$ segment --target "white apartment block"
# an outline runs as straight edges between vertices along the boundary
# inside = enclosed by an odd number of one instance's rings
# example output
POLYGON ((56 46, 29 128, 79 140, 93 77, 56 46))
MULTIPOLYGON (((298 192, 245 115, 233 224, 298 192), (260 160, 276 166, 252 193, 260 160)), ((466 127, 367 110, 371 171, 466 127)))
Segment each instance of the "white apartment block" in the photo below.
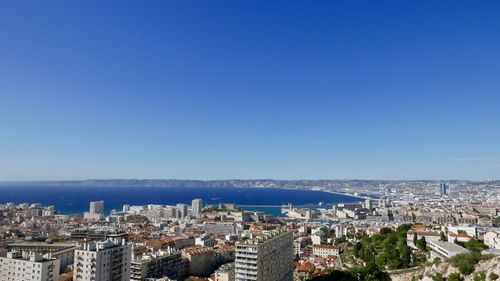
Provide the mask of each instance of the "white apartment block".
POLYGON ((108 240, 101 242, 87 242, 83 244, 83 249, 75 251, 74 281, 130 281, 131 251, 131 246, 126 244, 124 239, 115 239, 114 241, 108 240))
POLYGON ((56 259, 46 259, 37 254, 32 254, 29 259, 23 258, 22 254, 18 252, 9 252, 6 257, 0 257, 0 281, 57 281, 59 277, 60 260, 56 259))
POLYGON ((322 245, 316 244, 314 245, 313 246, 313 253, 314 255, 322 257, 337 256, 339 255, 339 251, 337 246, 331 245, 322 245))
POLYGON ((92 201, 94 202, 90 202, 89 211, 84 213, 84 218, 87 220, 98 221, 104 219, 104 201, 92 201))
POLYGON ((202 199, 196 199, 192 200, 192 205, 191 209, 192 215, 193 216, 197 218, 198 218, 201 216, 203 208, 203 203, 202 199))
POLYGON ((235 277, 235 281, 289 281, 293 280, 293 259, 294 253, 293 236, 292 232, 280 231, 274 231, 270 232, 264 232, 258 235, 249 238, 236 244, 235 277))

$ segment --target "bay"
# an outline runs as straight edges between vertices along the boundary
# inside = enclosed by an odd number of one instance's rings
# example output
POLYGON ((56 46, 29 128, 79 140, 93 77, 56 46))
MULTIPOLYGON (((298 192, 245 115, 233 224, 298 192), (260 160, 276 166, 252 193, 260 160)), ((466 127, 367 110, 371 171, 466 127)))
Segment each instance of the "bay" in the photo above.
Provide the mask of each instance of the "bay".
POLYGON ((88 210, 90 201, 104 200, 106 213, 113 209, 120 210, 124 204, 137 205, 157 204, 172 205, 179 203, 191 204, 191 200, 195 198, 201 198, 205 204, 234 203, 247 210, 260 211, 277 216, 281 215, 281 210, 279 206, 289 203, 306 207, 319 207, 320 202, 324 203, 321 207, 330 207, 332 203, 361 201, 361 199, 346 195, 310 190, 270 188, 241 188, 191 187, 99 187, 91 186, 87 187, 81 186, 0 186, 0 204, 9 202, 20 203, 40 203, 44 205, 54 205, 61 214, 73 214, 82 213, 88 210))

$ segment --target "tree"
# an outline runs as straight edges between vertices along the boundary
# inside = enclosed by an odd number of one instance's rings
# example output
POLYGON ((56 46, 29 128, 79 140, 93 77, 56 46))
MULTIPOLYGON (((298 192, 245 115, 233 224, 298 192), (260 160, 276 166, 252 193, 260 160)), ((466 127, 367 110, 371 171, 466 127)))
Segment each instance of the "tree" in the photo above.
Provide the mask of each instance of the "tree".
POLYGON ((406 268, 410 267, 412 258, 411 253, 412 253, 410 248, 405 244, 400 247, 400 254, 401 266, 402 268, 406 268))
POLYGON ((489 275, 489 279, 492 280, 497 280, 499 276, 500 275, 495 274, 497 273, 491 272, 489 275))
POLYGON ((386 227, 382 227, 384 228, 381 228, 379 233, 382 235, 386 235, 392 233, 393 233, 393 232, 392 228, 386 227))
POLYGON ((413 238, 413 243, 416 247, 417 246, 417 242, 418 238, 417 234, 415 231, 413 238))
POLYGON ((353 255, 358 258, 363 245, 359 242, 355 243, 355 244, 353 248, 353 255))
POLYGON ((422 251, 426 251, 427 245, 427 244, 425 236, 422 236, 417 242, 417 247, 422 251))
POLYGON ((443 274, 437 273, 433 276, 432 275, 432 280, 435 281, 443 281, 447 280, 441 275, 443 274))
POLYGON ((366 262, 370 262, 374 261, 374 252, 373 247, 369 244, 363 246, 360 252, 360 257, 366 262))
POLYGON ((296 262, 298 262, 300 259, 300 257, 298 253, 296 253, 294 260, 296 262))
POLYGON ((488 248, 484 243, 478 240, 474 239, 470 239, 470 240, 464 243, 464 247, 473 252, 479 252, 483 250, 488 248))
POLYGON ((462 253, 464 254, 459 254, 454 256, 451 260, 451 262, 454 266, 458 268, 461 274, 466 275, 466 276, 474 272, 476 264, 478 263, 480 259, 480 255, 472 253, 462 253))
POLYGON ((440 241, 447 241, 448 240, 445 234, 443 234, 445 233, 441 231, 440 236, 440 241))
POLYGON ((475 274, 473 280, 476 281, 485 281, 486 279, 486 274, 483 272, 482 272, 478 274, 475 274))
POLYGON ((460 273, 451 273, 448 278, 448 281, 461 281, 465 280, 461 277, 460 273))

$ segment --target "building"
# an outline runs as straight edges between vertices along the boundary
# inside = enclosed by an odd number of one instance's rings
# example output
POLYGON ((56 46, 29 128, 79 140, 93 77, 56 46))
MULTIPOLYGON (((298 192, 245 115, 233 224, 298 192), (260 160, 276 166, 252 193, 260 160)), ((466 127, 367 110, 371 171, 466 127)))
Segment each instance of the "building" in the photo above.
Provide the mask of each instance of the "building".
POLYGON ((368 197, 365 201, 365 208, 369 210, 370 212, 372 209, 372 200, 369 198, 368 197))
POLYGON ((99 226, 95 227, 93 226, 91 227, 84 227, 73 229, 70 234, 71 239, 76 240, 88 240, 101 241, 103 240, 120 238, 127 240, 128 234, 122 230, 107 226, 99 226))
POLYGON ((193 200, 192 201, 192 216, 197 218, 201 217, 202 212, 203 208, 203 203, 202 199, 195 199, 193 200))
POLYGON ((60 265, 59 272, 66 272, 68 267, 73 265, 74 261, 74 253, 77 248, 76 244, 64 243, 56 243, 52 244, 44 243, 13 243, 8 245, 8 247, 11 251, 21 253, 24 259, 28 259, 33 254, 38 254, 44 258, 48 260, 58 259, 60 265))
POLYGON ((242 229, 242 225, 238 223, 234 222, 204 222, 203 224, 199 224, 196 226, 206 231, 207 233, 212 234, 238 234, 242 229))
POLYGON ((0 281, 23 281, 27 280, 32 281, 58 281, 59 275, 60 261, 57 259, 44 259, 41 255, 34 253, 28 258, 24 258, 21 252, 9 252, 6 257, 0 257, 0 281))
POLYGON ((213 276, 213 281, 233 281, 235 280, 234 263, 223 264, 219 269, 218 268, 215 272, 213 276))
POLYGON ((206 247, 200 246, 195 246, 191 247, 185 248, 181 250, 183 257, 189 260, 189 275, 201 276, 208 275, 213 272, 216 267, 216 262, 214 252, 212 249, 206 247))
POLYGON ((200 236, 195 238, 195 245, 197 245, 205 247, 214 247, 214 246, 216 242, 211 236, 205 233, 200 236))
POLYGON ((125 239, 116 239, 99 242, 84 242, 83 249, 75 251, 74 281, 130 281, 131 246, 126 244, 125 239))
POLYGON ((293 256, 294 249, 292 232, 284 231, 272 231, 268 232, 263 232, 255 236, 253 236, 236 244, 235 277, 235 281, 265 281, 269 280, 282 281, 289 281, 293 280, 293 256))
POLYGON ((94 214, 104 214, 104 201, 93 201, 95 202, 90 202, 89 213, 94 214))
POLYGON ((84 218, 88 220, 92 220, 96 221, 104 219, 104 201, 92 201, 94 202, 90 202, 89 211, 84 213, 84 218))
POLYGON ((447 237, 447 241, 452 242, 456 242, 454 241, 461 242, 468 242, 472 237, 466 233, 456 233, 448 232, 447 237))
POLYGON ((413 248, 418 248, 413 244, 413 240, 415 236, 415 234, 418 240, 422 239, 424 236, 427 243, 434 241, 439 241, 441 237, 440 233, 435 232, 430 230, 424 230, 426 229, 422 230, 411 230, 407 232, 407 245, 413 248))
POLYGON ((446 183, 442 182, 441 184, 440 182, 440 197, 444 198, 445 197, 449 195, 448 190, 448 185, 446 183))
POLYGON ((188 214, 188 205, 184 204, 176 204, 176 217, 179 218, 185 218, 188 214))
POLYGON ((447 259, 452 257, 458 254, 470 252, 466 249, 454 243, 441 241, 430 241, 429 245, 431 249, 431 257, 432 259, 436 258, 447 259))
POLYGON ((312 250, 313 248, 313 254, 317 256, 326 257, 324 258, 331 256, 337 256, 339 255, 339 251, 337 246, 329 245, 324 245, 314 244, 312 250))
POLYGON ((159 251, 152 254, 145 254, 134 256, 131 262, 131 270, 130 281, 143 281, 149 278, 162 278, 167 277, 174 280, 182 280, 182 278, 188 274, 188 260, 183 258, 182 257, 180 252, 176 250, 169 250, 167 251, 159 251))

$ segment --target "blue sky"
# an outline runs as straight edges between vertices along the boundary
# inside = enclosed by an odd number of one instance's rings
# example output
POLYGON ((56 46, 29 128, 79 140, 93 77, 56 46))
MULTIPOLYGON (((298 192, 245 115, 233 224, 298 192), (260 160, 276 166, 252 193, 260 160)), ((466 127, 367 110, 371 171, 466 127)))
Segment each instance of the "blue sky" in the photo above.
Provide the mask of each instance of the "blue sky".
POLYGON ((95 178, 164 178, 197 179, 254 178, 297 179, 484 179, 500 177, 500 1, 118 1, 7 1, 0 2, 0 180, 76 179, 95 178))

